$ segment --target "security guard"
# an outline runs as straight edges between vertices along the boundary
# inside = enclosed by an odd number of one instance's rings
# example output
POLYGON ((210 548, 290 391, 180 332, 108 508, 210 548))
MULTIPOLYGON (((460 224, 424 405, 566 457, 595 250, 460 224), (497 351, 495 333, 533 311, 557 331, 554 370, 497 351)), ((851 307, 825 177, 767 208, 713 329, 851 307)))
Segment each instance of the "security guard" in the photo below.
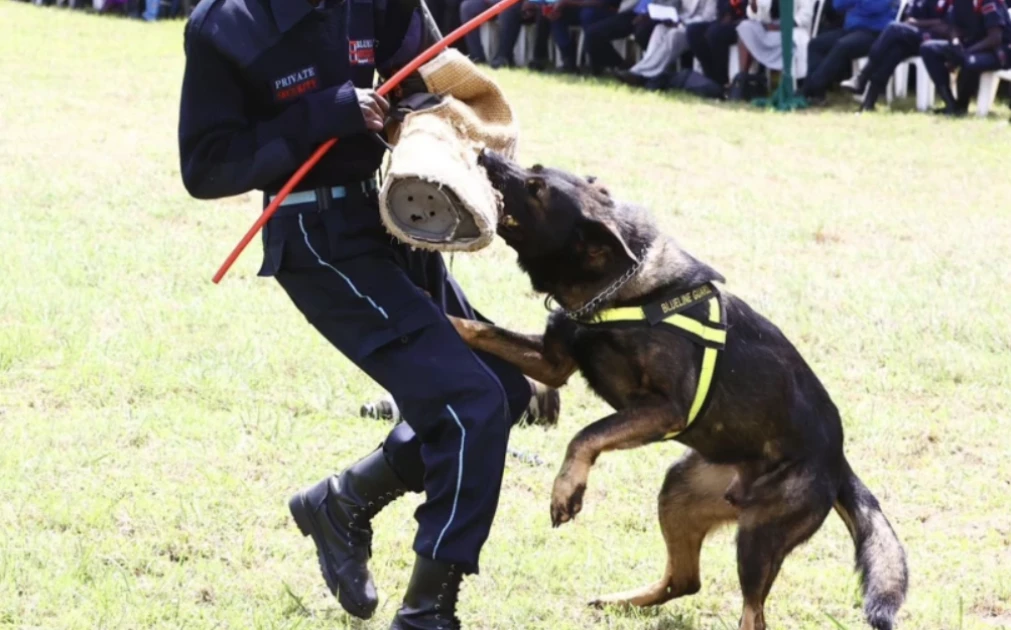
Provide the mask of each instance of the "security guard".
POLYGON ((953 0, 914 0, 907 5, 899 21, 891 23, 876 40, 868 55, 868 62, 856 77, 842 83, 843 87, 857 94, 863 94, 860 111, 873 110, 877 100, 883 92, 899 64, 908 58, 918 56, 922 42, 933 40, 947 40, 950 34, 950 14, 953 0))
POLYGON ((971 97, 977 92, 981 72, 1011 68, 1011 18, 1004 0, 953 0, 952 19, 955 37, 950 41, 928 41, 921 45, 920 52, 924 64, 945 106, 939 113, 946 115, 960 116, 966 114, 971 97), (950 71, 959 68, 957 83, 957 100, 950 87, 950 71))
POLYGON ((259 276, 274 276, 298 309, 326 339, 392 395, 405 418, 378 449, 344 470, 296 494, 288 504, 300 531, 314 540, 324 579, 347 612, 368 619, 379 602, 367 563, 371 555, 371 519, 388 503, 407 492, 425 492, 426 500, 416 511, 415 568, 392 629, 458 628, 455 605, 462 574, 477 573, 479 553, 487 538, 497 507, 510 429, 531 401, 531 386, 519 371, 492 357, 472 352, 455 332, 446 315, 482 319, 447 272, 440 254, 416 251, 392 240, 380 221, 375 179, 385 149, 380 135, 391 105, 373 90, 375 72, 387 78, 430 44, 432 35, 423 27, 418 0, 201 0, 185 27, 186 68, 182 86, 179 137, 183 183, 193 197, 209 200, 261 189, 265 205, 320 143, 339 136, 338 144, 314 167, 263 229, 264 259, 259 276))

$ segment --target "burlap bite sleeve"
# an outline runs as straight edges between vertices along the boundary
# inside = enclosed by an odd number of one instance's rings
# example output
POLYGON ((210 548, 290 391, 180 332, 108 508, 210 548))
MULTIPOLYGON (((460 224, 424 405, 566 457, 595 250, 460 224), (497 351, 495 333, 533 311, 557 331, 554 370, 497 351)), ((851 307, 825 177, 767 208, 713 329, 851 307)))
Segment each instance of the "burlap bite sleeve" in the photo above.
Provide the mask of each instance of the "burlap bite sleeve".
POLYGON ((513 112, 499 87, 459 51, 449 48, 419 70, 429 92, 441 96, 441 102, 435 106, 408 113, 402 122, 390 128, 390 142, 394 145, 380 198, 380 213, 385 226, 396 238, 415 247, 443 251, 475 251, 486 247, 494 238, 501 200, 477 162, 478 153, 485 147, 514 158, 518 140, 518 128, 513 112))

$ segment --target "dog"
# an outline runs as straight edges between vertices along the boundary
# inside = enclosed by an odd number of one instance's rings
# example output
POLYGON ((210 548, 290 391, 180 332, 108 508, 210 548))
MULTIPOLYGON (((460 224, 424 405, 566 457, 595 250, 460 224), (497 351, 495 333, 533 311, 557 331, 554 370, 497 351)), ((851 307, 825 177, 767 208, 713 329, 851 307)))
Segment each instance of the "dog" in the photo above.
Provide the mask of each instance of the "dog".
POLYGON ((554 528, 572 519, 580 512, 590 469, 601 453, 674 439, 689 448, 669 469, 658 496, 659 523, 669 553, 663 578, 642 588, 598 598, 595 605, 653 606, 700 591, 699 558, 702 542, 718 525, 736 523, 738 570, 744 603, 738 630, 765 630, 764 603, 787 555, 817 532, 833 507, 848 528, 856 547, 856 565, 861 573, 866 621, 877 630, 890 630, 908 591, 906 552, 875 497, 852 471, 843 451, 844 439, 839 412, 820 380, 780 329, 722 287, 726 279, 661 233, 645 208, 615 200, 600 182, 538 165, 528 169, 487 150, 477 158, 502 200, 497 234, 514 250, 535 291, 558 303, 542 335, 520 334, 480 322, 453 319, 454 326, 468 345, 513 363, 532 379, 558 389, 577 371, 615 412, 581 429, 570 442, 553 487, 550 510, 554 528))

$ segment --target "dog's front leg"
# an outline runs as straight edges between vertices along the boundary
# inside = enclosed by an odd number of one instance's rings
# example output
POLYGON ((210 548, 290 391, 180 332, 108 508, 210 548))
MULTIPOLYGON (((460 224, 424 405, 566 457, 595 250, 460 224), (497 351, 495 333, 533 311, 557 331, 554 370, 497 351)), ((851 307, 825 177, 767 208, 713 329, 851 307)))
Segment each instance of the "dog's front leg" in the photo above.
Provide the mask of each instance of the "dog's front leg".
POLYGON ((624 409, 585 427, 570 442, 559 473, 554 482, 551 504, 552 526, 556 527, 572 519, 580 512, 590 469, 600 454, 612 450, 629 449, 661 440, 669 433, 684 428, 685 421, 671 403, 653 406, 624 409))
POLYGON ((543 384, 553 388, 561 388, 576 369, 576 364, 569 355, 558 352, 545 352, 544 336, 520 334, 479 321, 450 317, 449 319, 465 342, 470 347, 496 356, 519 368, 525 375, 543 384))

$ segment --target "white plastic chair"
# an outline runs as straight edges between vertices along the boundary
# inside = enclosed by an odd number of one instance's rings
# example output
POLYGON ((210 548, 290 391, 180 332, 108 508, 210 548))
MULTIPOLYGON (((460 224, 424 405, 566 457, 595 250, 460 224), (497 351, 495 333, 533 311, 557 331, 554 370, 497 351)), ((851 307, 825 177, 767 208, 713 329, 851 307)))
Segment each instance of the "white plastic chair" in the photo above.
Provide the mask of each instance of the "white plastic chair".
POLYGON ((897 66, 893 79, 894 83, 894 93, 896 98, 903 98, 907 95, 908 87, 908 79, 910 68, 916 69, 916 107, 919 112, 927 111, 933 107, 936 89, 920 57, 907 58, 897 66))
POLYGON ((977 95, 977 115, 983 117, 987 116, 995 100, 997 90, 1001 81, 1006 81, 1011 82, 1011 69, 981 73, 979 88, 977 95))

